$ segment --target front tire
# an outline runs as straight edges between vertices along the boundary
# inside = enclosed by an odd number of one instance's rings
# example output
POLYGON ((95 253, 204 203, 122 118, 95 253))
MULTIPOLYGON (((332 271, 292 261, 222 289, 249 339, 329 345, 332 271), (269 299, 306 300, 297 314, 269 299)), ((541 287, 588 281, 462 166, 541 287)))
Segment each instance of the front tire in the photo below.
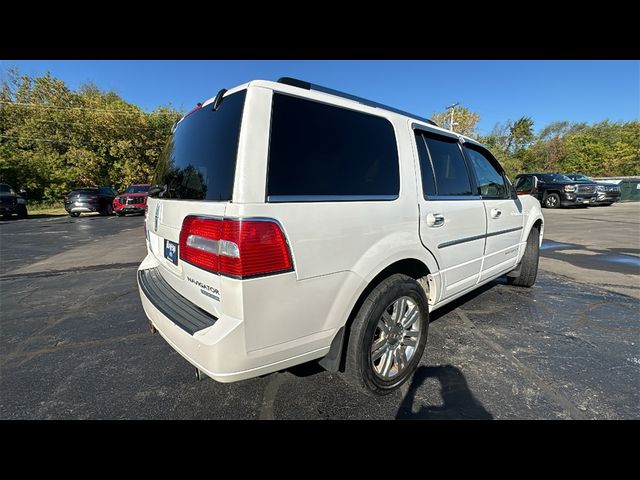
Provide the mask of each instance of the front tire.
POLYGON ((544 202, 544 207, 552 209, 559 208, 560 204, 560 196, 556 193, 550 193, 545 197, 544 202))
POLYGON ((535 283, 537 275, 539 260, 539 244, 540 234, 538 228, 534 226, 531 231, 527 240, 527 245, 522 259, 519 266, 519 274, 507 276, 507 282, 512 285, 524 287, 532 287, 535 283))
POLYGON ((425 349, 429 323, 428 304, 424 289, 411 277, 401 274, 394 274, 375 287, 363 303, 351 326, 347 348, 344 377, 347 382, 364 392, 379 395, 391 393, 411 377, 418 365, 425 349))
POLYGON ((80 213, 78 212, 69 212, 69 216, 74 217, 79 217, 80 215, 80 213))

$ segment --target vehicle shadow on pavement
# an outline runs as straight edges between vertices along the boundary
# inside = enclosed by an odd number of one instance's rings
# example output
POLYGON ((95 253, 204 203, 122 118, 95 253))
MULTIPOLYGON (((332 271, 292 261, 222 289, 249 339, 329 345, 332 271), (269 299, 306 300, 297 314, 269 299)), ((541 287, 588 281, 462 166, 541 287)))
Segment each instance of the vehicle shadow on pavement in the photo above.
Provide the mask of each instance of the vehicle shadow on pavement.
POLYGON ((486 420, 494 418, 473 395, 469 389, 465 378, 461 370, 451 365, 440 365, 429 367, 423 366, 418 368, 409 387, 408 391, 400 406, 396 415, 396 419, 440 419, 444 420, 459 419, 471 419, 486 420), (422 406, 417 411, 413 411, 416 393, 420 387, 428 378, 435 378, 439 381, 441 388, 441 394, 444 405, 422 406))

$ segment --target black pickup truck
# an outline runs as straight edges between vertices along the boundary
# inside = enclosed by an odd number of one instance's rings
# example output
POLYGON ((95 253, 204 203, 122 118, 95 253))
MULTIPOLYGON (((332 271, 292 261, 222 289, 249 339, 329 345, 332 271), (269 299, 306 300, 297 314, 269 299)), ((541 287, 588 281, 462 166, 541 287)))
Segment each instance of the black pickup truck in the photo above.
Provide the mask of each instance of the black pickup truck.
POLYGON ((616 202, 620 201, 621 195, 621 188, 616 184, 604 182, 598 182, 580 173, 576 174, 567 174, 568 177, 577 184, 592 184, 596 185, 596 189, 597 197, 595 201, 596 205, 605 205, 609 206, 616 202))
POLYGON ((516 175, 515 186, 516 190, 530 190, 529 186, 534 184, 533 177, 537 177, 537 186, 532 193, 540 202, 543 207, 550 208, 554 208, 572 206, 586 206, 595 204, 597 197, 597 184, 579 183, 562 174, 556 173, 529 173, 516 175))

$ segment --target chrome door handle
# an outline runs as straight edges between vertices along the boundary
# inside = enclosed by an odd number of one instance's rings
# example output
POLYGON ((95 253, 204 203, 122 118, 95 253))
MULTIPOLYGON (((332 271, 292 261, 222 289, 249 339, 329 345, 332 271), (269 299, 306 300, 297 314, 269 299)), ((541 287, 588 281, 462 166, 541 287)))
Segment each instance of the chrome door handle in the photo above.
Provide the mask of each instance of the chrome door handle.
POLYGON ((496 219, 500 217, 502 213, 501 210, 499 210, 495 208, 493 208, 492 210, 491 208, 490 214, 492 218, 496 219))
POLYGON ((443 215, 438 213, 429 213, 426 218, 426 222, 429 227, 438 227, 444 225, 445 221, 445 219, 443 215))

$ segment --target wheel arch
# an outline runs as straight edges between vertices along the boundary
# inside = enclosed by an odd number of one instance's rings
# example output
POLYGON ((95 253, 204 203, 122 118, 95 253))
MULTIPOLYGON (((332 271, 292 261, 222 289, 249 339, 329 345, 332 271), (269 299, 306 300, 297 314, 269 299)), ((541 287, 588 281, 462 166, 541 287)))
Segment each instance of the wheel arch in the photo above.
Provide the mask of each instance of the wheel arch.
POLYGON ((351 327, 354 320, 363 303, 372 291, 374 289, 388 277, 398 273, 407 275, 417 280, 431 274, 432 271, 423 260, 413 257, 407 257, 393 261, 372 272, 367 282, 363 284, 363 288, 355 294, 356 300, 352 302, 350 311, 346 321, 343 326, 339 329, 331 344, 330 351, 318 362, 327 370, 333 372, 344 371, 346 352, 346 346, 348 345, 351 327))

